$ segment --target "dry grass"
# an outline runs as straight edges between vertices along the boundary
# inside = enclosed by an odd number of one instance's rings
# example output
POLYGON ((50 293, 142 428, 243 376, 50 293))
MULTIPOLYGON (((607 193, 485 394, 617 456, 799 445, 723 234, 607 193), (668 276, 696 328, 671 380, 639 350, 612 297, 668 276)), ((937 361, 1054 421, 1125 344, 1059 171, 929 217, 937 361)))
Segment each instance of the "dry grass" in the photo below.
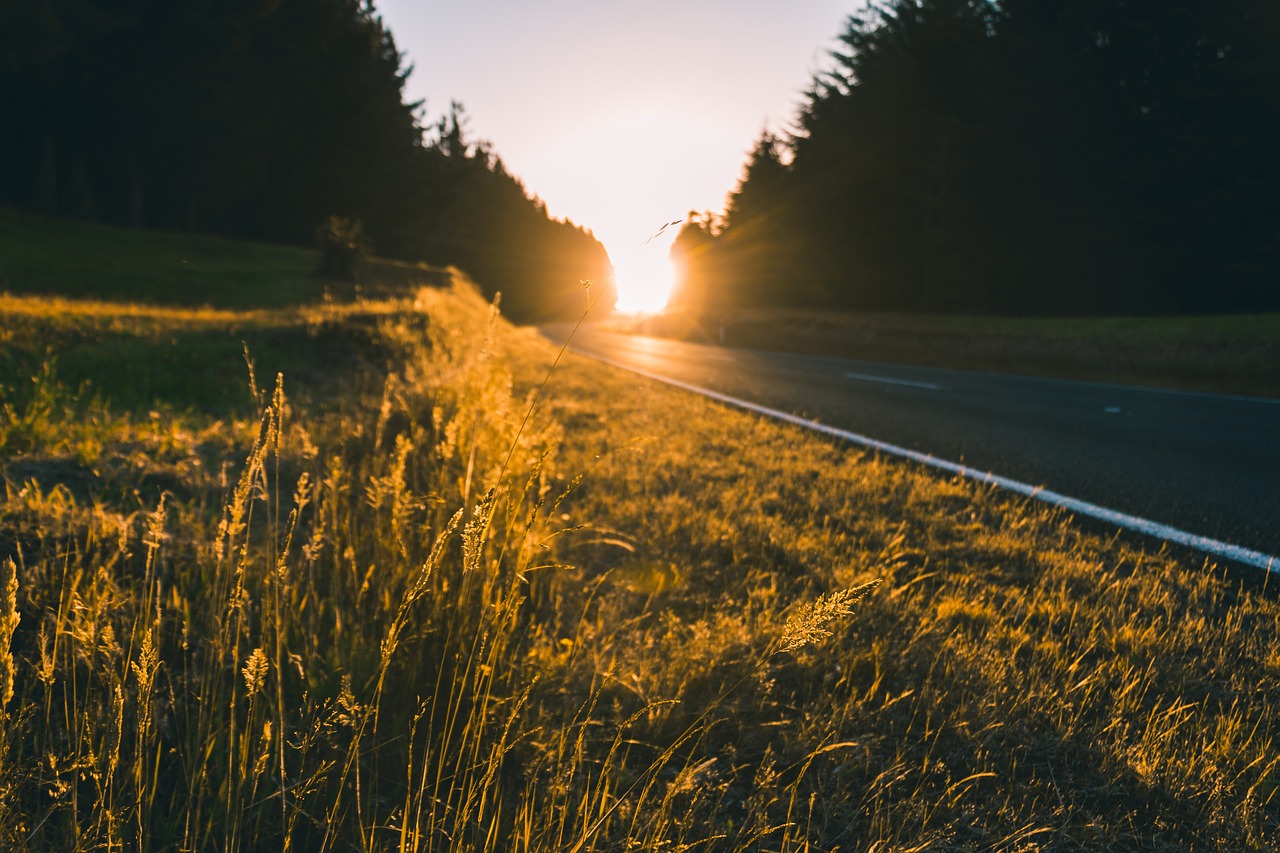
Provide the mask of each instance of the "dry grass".
MULTIPOLYGON (((1274 710, 1280 706, 1280 610, 1272 595, 1190 555, 1144 540, 1109 537, 1039 504, 839 445, 583 361, 563 374, 559 418, 568 425, 562 465, 590 470, 575 504, 587 519, 607 519, 612 546, 582 544, 576 563, 610 567, 619 608, 600 628, 639 608, 658 615, 627 628, 616 676, 644 696, 693 700, 714 690, 777 631, 790 603, 881 576, 882 589, 865 603, 851 626, 821 652, 801 654, 795 665, 774 667, 723 709, 725 731, 707 753, 733 800, 750 802, 753 767, 789 767, 796 788, 805 839, 819 849, 1272 849, 1278 842, 1280 763, 1274 710)), ((765 822, 795 820, 776 799, 765 822)))
POLYGON ((530 330, 511 330, 465 285, 408 300, 255 315, 8 302, 7 370, 37 365, 0 400, 0 691, 12 671, 14 690, 0 709, 0 846, 9 849, 589 850, 1270 849, 1280 842, 1275 711, 1280 693, 1280 609, 1269 596, 1149 543, 1104 538, 1034 504, 868 455, 573 358, 560 365, 541 398, 536 390, 555 354, 530 330), (131 365, 177 349, 189 360, 164 369, 178 376, 211 357, 241 396, 153 378, 155 393, 135 399, 111 358, 73 358, 84 347, 131 365), (40 372, 45 334, 61 332, 57 371, 40 372), (252 390, 244 390, 243 338, 255 367, 252 390))

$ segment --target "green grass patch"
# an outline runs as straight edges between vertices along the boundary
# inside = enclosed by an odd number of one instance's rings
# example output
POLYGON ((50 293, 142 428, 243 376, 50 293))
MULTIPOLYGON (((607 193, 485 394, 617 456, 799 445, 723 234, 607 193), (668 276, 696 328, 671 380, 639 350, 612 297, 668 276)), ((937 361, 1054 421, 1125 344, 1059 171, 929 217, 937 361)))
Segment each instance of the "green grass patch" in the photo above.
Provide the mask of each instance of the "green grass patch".
POLYGON ((1280 315, 1177 317, 1054 318, 962 317, 896 314, 745 310, 710 317, 678 312, 616 324, 622 330, 730 346, 846 357, 879 361, 1247 395, 1280 397, 1280 315))
POLYGON ((317 253, 309 250, 186 234, 168 234, 64 220, 54 220, 0 209, 0 292, 184 306, 211 306, 225 308, 274 308, 322 300, 328 284, 315 276, 317 253))
POLYGON ((295 392, 332 384, 362 364, 383 364, 389 355, 378 341, 377 325, 406 309, 403 300, 316 305, 277 311, 173 308, 135 304, 0 295, 0 392, 21 397, 31 378, 43 373, 47 363, 61 384, 84 394, 97 395, 126 410, 144 410, 158 406, 244 413, 258 404, 250 392, 250 369, 268 385, 279 372, 290 375, 295 392))

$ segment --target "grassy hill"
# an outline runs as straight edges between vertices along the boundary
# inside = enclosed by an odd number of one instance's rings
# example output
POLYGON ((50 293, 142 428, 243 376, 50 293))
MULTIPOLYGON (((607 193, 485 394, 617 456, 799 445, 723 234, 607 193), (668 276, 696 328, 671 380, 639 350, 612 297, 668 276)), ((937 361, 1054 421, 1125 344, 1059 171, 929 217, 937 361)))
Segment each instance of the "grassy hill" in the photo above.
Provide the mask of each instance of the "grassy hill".
POLYGON ((167 234, 46 218, 0 209, 0 291, 25 295, 62 296, 80 299, 110 299, 159 305, 251 309, 275 308, 320 300, 329 284, 312 275, 317 263, 314 251, 195 235, 167 234))
MULTIPOLYGON (((463 281, 395 298, 343 302, 241 290, 242 302, 170 301, 163 275, 137 293, 103 247, 84 291, 31 259, 28 274, 64 296, 7 295, 0 306, 0 847, 8 849, 624 850, 1275 849, 1280 843, 1280 606, 1265 583, 1147 540, 1118 536, 1023 499, 869 454, 559 353, 531 330, 511 328, 463 281)), ((229 266, 205 273, 206 291, 235 290, 235 274, 265 289, 308 266, 287 251, 222 244, 229 266), (238 266, 257 251, 273 258, 258 270, 238 266)), ((129 268, 192 256, 185 238, 135 234, 129 268)), ((72 229, 46 239, 45 255, 88 256, 97 231, 72 229)))

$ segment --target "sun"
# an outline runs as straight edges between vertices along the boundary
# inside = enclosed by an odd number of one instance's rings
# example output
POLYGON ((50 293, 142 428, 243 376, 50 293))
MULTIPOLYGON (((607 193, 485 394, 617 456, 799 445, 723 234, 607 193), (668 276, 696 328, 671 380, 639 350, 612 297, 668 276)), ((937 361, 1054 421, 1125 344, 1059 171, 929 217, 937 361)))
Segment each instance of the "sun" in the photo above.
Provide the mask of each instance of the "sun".
POLYGON ((622 252, 611 252, 614 267, 617 295, 616 312, 632 314, 649 314, 662 312, 671 296, 675 277, 665 242, 660 245, 656 242, 622 252))

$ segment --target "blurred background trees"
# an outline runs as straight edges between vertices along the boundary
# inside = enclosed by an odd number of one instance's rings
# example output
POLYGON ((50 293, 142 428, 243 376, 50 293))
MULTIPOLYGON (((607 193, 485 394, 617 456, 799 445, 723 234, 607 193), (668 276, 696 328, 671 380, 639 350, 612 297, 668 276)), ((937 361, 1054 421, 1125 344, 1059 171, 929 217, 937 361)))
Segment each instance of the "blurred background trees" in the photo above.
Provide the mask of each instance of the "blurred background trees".
POLYGON ((545 210, 485 147, 465 139, 457 107, 432 130, 421 127, 421 105, 405 102, 402 89, 409 72, 371 1, 359 0, 30 0, 0 9, 0 90, 6 120, 0 123, 0 203, 53 215, 165 230, 190 230, 305 245, 331 215, 360 220, 376 252, 401 259, 456 264, 490 291, 504 290, 504 306, 522 320, 551 315, 570 303, 581 310, 581 278, 608 278, 608 256, 596 239, 571 223, 551 220, 545 210))
POLYGON ((682 275, 677 296, 682 302, 962 312, 1043 313, 1147 313, 1280 310, 1280 97, 1280 6, 1270 0, 893 0, 849 19, 828 71, 816 77, 789 135, 762 135, 723 214, 690 222, 672 250, 682 275))

